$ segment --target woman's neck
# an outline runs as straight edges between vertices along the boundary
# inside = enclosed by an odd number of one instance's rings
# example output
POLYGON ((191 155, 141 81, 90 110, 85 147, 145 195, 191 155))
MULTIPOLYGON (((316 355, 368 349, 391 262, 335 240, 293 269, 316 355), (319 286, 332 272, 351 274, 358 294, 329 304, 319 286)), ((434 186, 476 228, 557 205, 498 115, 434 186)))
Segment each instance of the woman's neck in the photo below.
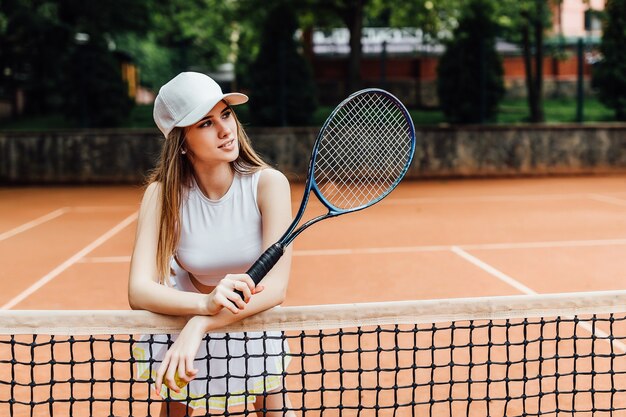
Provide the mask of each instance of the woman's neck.
POLYGON ((214 166, 198 168, 199 167, 194 167, 194 176, 198 186, 205 196, 212 200, 218 200, 226 194, 232 183, 234 176, 234 169, 227 163, 214 166))

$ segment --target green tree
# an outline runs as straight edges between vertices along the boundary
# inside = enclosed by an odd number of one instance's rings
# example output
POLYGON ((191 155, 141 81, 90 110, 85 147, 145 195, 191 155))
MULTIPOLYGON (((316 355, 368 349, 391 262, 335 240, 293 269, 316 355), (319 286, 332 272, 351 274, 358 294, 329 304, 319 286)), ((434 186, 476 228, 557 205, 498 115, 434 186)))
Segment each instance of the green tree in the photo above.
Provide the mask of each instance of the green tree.
POLYGON ((65 73, 68 77, 64 79, 64 90, 66 94, 62 110, 67 119, 76 121, 80 127, 109 127, 118 126, 126 120, 134 104, 128 94, 127 86, 123 80, 121 73, 120 62, 117 57, 109 52, 106 44, 91 41, 72 50, 65 63, 65 73))
POLYGON ((251 79, 250 117, 255 124, 270 126, 305 125, 310 123, 316 106, 315 95, 315 89, 309 64, 299 52, 299 46, 294 37, 295 32, 298 28, 298 21, 288 1, 276 3, 273 8, 269 10, 263 29, 263 34, 259 52, 252 66, 251 79))
POLYGON ((328 8, 336 13, 341 19, 350 32, 350 36, 349 41, 350 51, 348 59, 348 68, 347 93, 351 93, 361 88, 361 82, 360 69, 362 57, 362 46, 361 42, 365 9, 369 0, 341 0, 339 1, 322 1, 320 6, 328 8))
POLYGON ((243 0, 237 3, 236 15, 240 17, 237 21, 235 25, 233 38, 235 39, 233 54, 236 60, 235 65, 237 88, 239 90, 249 91, 252 83, 252 75, 256 70, 254 63, 259 53, 263 33, 261 28, 263 28, 268 17, 268 10, 273 8, 274 0, 243 0))
POLYGON ((626 0, 607 0, 605 12, 606 17, 600 49, 604 59, 599 63, 594 71, 594 85, 597 87, 600 101, 615 111, 615 118, 620 121, 626 121, 626 4, 626 0))
MULTIPOLYGON (((74 103, 86 100, 86 108, 93 112, 92 116, 80 120, 96 121, 100 113, 119 111, 121 116, 128 111, 126 106, 109 107, 117 104, 127 98, 127 92, 114 88, 101 88, 88 92, 75 87, 79 70, 95 61, 106 67, 115 59, 113 34, 131 31, 143 31, 147 27, 151 0, 140 2, 128 2, 124 0, 112 0, 104 2, 86 2, 79 0, 1 0, 0 13, 3 17, 0 33, 0 66, 3 70, 3 77, 0 81, 0 86, 13 98, 18 90, 25 91, 28 113, 42 113, 74 107, 74 103), (84 56, 89 56, 90 62, 83 62, 84 56), (87 43, 79 43, 79 38, 87 43)), ((104 80, 102 84, 110 86, 121 81, 121 74, 119 69, 106 75, 115 78, 111 84, 104 80)), ((81 74, 90 78, 93 74, 81 74)), ((79 115, 71 114, 78 120, 79 115)))
POLYGON ((302 14, 307 14, 308 25, 315 25, 319 27, 333 28, 341 25, 348 29, 349 33, 349 42, 350 50, 348 55, 348 59, 346 72, 347 76, 345 81, 346 85, 346 94, 353 92, 361 88, 361 81, 360 70, 362 58, 362 46, 361 41, 363 32, 364 22, 369 13, 369 5, 371 0, 307 0, 299 3, 299 7, 302 14))
POLYGON ((11 105, 12 117, 18 116, 18 91, 25 92, 28 98, 26 111, 30 113, 42 113, 49 109, 60 96, 55 90, 62 76, 60 65, 63 55, 62 50, 70 41, 67 31, 63 26, 58 11, 58 5, 51 1, 3 0, 0 4, 0 14, 2 22, 0 28, 0 88, 11 105))
MULTIPOLYGON (((551 22, 550 4, 560 4, 563 0, 499 0, 489 2, 494 8, 494 13, 499 24, 502 29, 501 37, 520 46, 524 60, 527 96, 528 105, 530 112, 529 120, 533 122, 544 122, 543 99, 543 69, 545 33, 551 22)), ((423 30, 426 41, 438 42, 449 39, 457 24, 462 6, 468 2, 464 0, 418 0, 407 2, 398 2, 390 6, 386 0, 372 0, 379 10, 386 8, 390 9, 390 23, 395 26, 409 26, 419 28, 423 30)))
POLYGON ((157 42, 161 47, 169 48, 173 54, 175 72, 190 70, 207 71, 231 59, 230 54, 233 32, 235 28, 234 22, 237 17, 235 13, 237 2, 220 0, 154 0, 154 6, 151 12, 152 16, 152 26, 150 32, 154 35, 157 42))
MULTIPOLYGON (((346 93, 354 91, 361 87, 360 71, 362 56, 361 37, 366 23, 384 22, 399 26, 413 26, 422 27, 427 34, 440 34, 454 25, 456 12, 463 0, 417 0, 409 2, 396 2, 392 4, 387 0, 304 0, 299 2, 291 2, 289 6, 294 10, 299 17, 305 37, 314 28, 334 28, 343 26, 348 29, 350 50, 346 70, 346 93)), ((239 4, 239 15, 244 15, 248 23, 259 19, 273 1, 261 0, 241 0, 239 4)), ((240 54, 238 59, 241 64, 255 54, 254 40, 257 35, 253 34, 255 26, 247 23, 240 33, 240 54)), ((238 78, 246 85, 247 69, 238 72, 238 78)), ((238 65, 238 69, 248 68, 244 65, 238 65)))
POLYGON ((458 23, 462 6, 467 2, 464 0, 418 0, 392 3, 387 0, 371 0, 372 4, 369 10, 370 16, 388 15, 388 24, 394 27, 410 27, 419 28, 422 32, 424 36, 425 42, 438 42, 449 40, 454 29, 458 23))
POLYGON ((493 120, 497 112, 498 105, 504 94, 502 62, 495 49, 495 40, 499 26, 495 23, 493 6, 491 0, 471 0, 464 9, 452 39, 447 45, 446 51, 441 58, 438 67, 438 91, 441 107, 447 119, 454 123, 473 123, 493 120))
POLYGON ((550 27, 551 18, 550 3, 556 4, 562 0, 502 0, 497 3, 499 18, 499 22, 503 28, 504 38, 519 45, 522 51, 525 70, 525 81, 529 111, 529 121, 535 123, 545 122, 543 103, 543 65, 545 53, 545 36, 546 28, 550 27))
POLYGON ((240 25, 236 20, 244 20, 248 18, 237 13, 239 5, 246 2, 214 0, 151 0, 153 4, 150 13, 150 24, 146 32, 124 32, 115 34, 115 41, 119 49, 132 56, 140 70, 140 85, 156 90, 179 72, 190 70, 201 72, 210 72, 223 63, 235 61, 235 41, 240 25))
POLYGON ((76 120, 81 127, 108 127, 120 125, 128 116, 133 104, 128 95, 128 91, 122 77, 119 55, 116 51, 115 34, 119 33, 136 32, 144 33, 149 25, 149 1, 129 3, 121 0, 91 3, 78 0, 61 0, 58 12, 62 23, 68 30, 72 41, 67 47, 62 64, 64 78, 61 84, 63 94, 63 111, 68 119, 76 120))
POLYGON ((156 91, 162 85, 170 79, 180 70, 177 51, 174 49, 159 43, 155 28, 150 28, 147 33, 141 34, 132 32, 120 34, 116 34, 115 41, 119 51, 122 51, 132 57, 139 70, 139 82, 143 86, 156 91))

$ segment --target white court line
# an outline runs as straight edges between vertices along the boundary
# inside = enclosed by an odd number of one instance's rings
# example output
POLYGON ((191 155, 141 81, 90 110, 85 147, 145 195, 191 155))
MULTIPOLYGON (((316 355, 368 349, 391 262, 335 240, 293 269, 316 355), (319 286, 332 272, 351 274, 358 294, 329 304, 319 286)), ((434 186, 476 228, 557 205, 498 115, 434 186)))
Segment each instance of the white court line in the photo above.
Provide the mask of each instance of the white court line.
POLYGON ((23 224, 10 230, 0 234, 0 241, 7 239, 25 231, 35 227, 60 216, 64 214, 69 211, 69 207, 63 207, 38 218, 23 224))
POLYGON ((130 256, 113 256, 111 257, 99 257, 83 258, 78 261, 78 263, 125 263, 130 262, 131 258, 130 256))
MULTIPOLYGON (((507 243, 476 244, 458 245, 443 245, 421 246, 393 247, 382 247, 346 249, 293 250, 293 256, 299 257, 322 256, 365 255, 404 253, 435 252, 446 252, 455 247, 465 250, 495 250, 518 249, 549 248, 584 247, 621 245, 626 245, 626 239, 607 239, 605 240, 558 241, 507 243)), ((83 263, 122 263, 131 261, 129 256, 114 256, 110 257, 100 257, 84 258, 79 261, 83 263)))
POLYGON ((572 194, 519 195, 495 195, 477 196, 455 197, 433 197, 411 198, 394 198, 383 200, 382 204, 405 204, 428 203, 456 203, 479 202, 511 202, 534 201, 548 201, 571 200, 585 199, 589 195, 580 193, 574 193, 572 194))
POLYGON ((130 205, 124 206, 122 205, 117 206, 78 206, 70 207, 71 212, 83 213, 106 212, 114 212, 121 211, 136 210, 138 206, 130 205))
POLYGON ((536 295, 538 293, 523 284, 486 263, 457 246, 452 246, 450 250, 462 258, 487 272, 507 284, 515 288, 521 292, 528 295, 536 295))
POLYGON ((422 252, 444 251, 449 250, 450 246, 446 245, 447 246, 426 246, 404 247, 385 247, 346 249, 330 249, 308 250, 293 250, 293 256, 326 256, 349 255, 372 254, 403 253, 422 252))
POLYGON ((598 194, 589 194, 587 198, 597 201, 622 206, 626 206, 626 199, 619 198, 598 194))
POLYGON ((87 206, 65 207, 55 210, 47 214, 9 230, 0 234, 0 241, 4 240, 26 231, 58 217, 64 214, 71 212, 84 213, 101 212, 118 211, 135 210, 136 206, 127 206, 87 206))
MULTIPOLYGON (((528 295, 534 295, 538 294, 537 292, 518 281, 495 268, 457 246, 453 246, 450 250, 457 255, 507 284, 528 295)), ((585 322, 579 322, 580 326, 591 334, 607 340, 606 341, 623 352, 626 352, 626 344, 616 340, 609 340, 609 334, 597 328, 594 330, 592 326, 585 322)))
POLYGON ((555 241, 531 242, 496 243, 480 244, 452 245, 413 246, 399 247, 382 247, 366 248, 344 249, 294 250, 294 256, 331 256, 350 255, 373 254, 406 253, 449 251, 453 247, 471 250, 490 250, 513 249, 552 248, 601 246, 626 245, 626 239, 607 239, 603 240, 555 241))
POLYGON ((512 243, 473 244, 463 245, 455 245, 464 249, 483 250, 512 249, 552 248, 577 247, 607 246, 618 245, 626 245, 626 239, 597 239, 595 240, 583 240, 561 241, 526 242, 512 243))
POLYGON ((123 220, 111 229, 102 235, 68 259, 54 269, 1 307, 0 310, 6 310, 10 309, 31 295, 60 274, 76 263, 82 258, 112 237, 137 219, 138 213, 136 212, 123 220))
POLYGON ((479 202, 512 202, 535 201, 552 201, 569 200, 590 199, 620 205, 626 205, 626 200, 618 197, 612 197, 606 194, 584 193, 573 193, 569 194, 546 194, 524 195, 493 195, 477 196, 455 197, 434 197, 412 198, 388 198, 380 204, 404 205, 423 203, 456 203, 479 202))

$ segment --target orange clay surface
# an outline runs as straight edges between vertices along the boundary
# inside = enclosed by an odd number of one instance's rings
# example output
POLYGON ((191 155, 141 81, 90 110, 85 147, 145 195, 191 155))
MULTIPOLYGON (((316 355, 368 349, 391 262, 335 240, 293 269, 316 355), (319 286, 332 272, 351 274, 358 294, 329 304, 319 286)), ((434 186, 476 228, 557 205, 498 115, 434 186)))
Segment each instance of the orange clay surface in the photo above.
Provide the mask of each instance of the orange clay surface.
MULTIPOLYGON (((626 251, 626 176, 586 177, 405 182, 381 203, 367 210, 324 221, 310 228, 295 241, 292 273, 286 305, 298 305, 463 297, 621 289, 626 287, 623 258, 626 251)), ((143 189, 131 186, 105 187, 58 187, 0 188, 0 306, 5 309, 129 309, 126 293, 129 263, 136 225, 136 215, 143 189)), ((294 214, 299 205, 304 185, 295 183, 292 188, 294 214)), ((310 205, 311 212, 319 213, 322 206, 313 198, 310 205)))
MULTIPOLYGON (((296 239, 292 273, 286 305, 342 303, 625 289, 624 260, 626 249, 626 176, 405 182, 385 200, 370 209, 319 223, 296 239)), ((0 305, 4 309, 128 309, 127 286, 129 263, 142 187, 88 187, 0 188, 0 305)), ((450 349, 447 331, 438 332, 438 351, 427 348, 433 343, 428 332, 417 341, 423 348, 416 357, 411 347, 400 355, 391 349, 381 357, 357 356, 368 368, 379 361, 405 366, 398 375, 387 371, 358 373, 358 385, 391 387, 400 377, 418 382, 418 389, 390 389, 356 398, 359 392, 348 389, 343 399, 330 392, 325 403, 399 404, 417 398, 422 404, 415 407, 417 414, 487 416, 486 406, 491 406, 490 415, 513 415, 574 405, 590 410, 590 394, 570 395, 574 378, 562 377, 558 384, 559 395, 549 394, 537 403, 536 396, 511 401, 505 414, 501 402, 476 401, 470 410, 465 399, 470 391, 475 398, 526 394, 526 384, 494 382, 485 394, 485 383, 468 384, 467 366, 449 367, 449 362, 469 363, 467 348, 450 349), (425 368, 415 374, 408 372, 416 362, 425 368), (451 395, 461 399, 449 406, 447 398, 451 395), (428 406, 428 398, 438 399, 434 406, 428 406), (430 381, 438 381, 433 392, 430 381), (430 371, 429 362, 438 365, 430 371)), ((495 365, 485 367, 486 330, 477 329, 472 340, 479 345, 468 353, 476 364, 470 377, 484 381, 488 372, 495 380, 544 373, 538 387, 548 392, 554 390, 554 359, 538 365, 536 360, 509 368, 497 365, 509 357, 509 348, 501 344, 488 352, 495 365)), ((573 363, 580 374, 576 389, 591 390, 589 370, 623 369, 623 358, 609 359, 609 343, 576 343, 581 360, 558 362, 559 372, 565 373, 573 363), (591 349, 602 356, 592 359, 582 353, 591 349)), ((626 400, 623 395, 606 396, 612 386, 603 374, 595 379, 595 407, 622 406, 626 400)), ((321 382, 317 373, 306 376, 307 388, 340 384, 336 372, 330 372, 321 382)), ((30 399, 30 372, 17 373, 25 385, 16 387, 15 395, 30 399)), ((307 367, 316 370, 321 338, 307 360, 307 367)), ((295 213, 299 205, 303 186, 296 183, 291 194, 295 213)), ((467 347, 466 332, 454 332, 455 344, 467 347)), ((572 358, 568 341, 559 344, 561 357, 572 358)), ((108 403, 96 403, 95 415, 108 415, 108 403)), ((60 384, 51 395, 67 398, 67 385, 60 384)), ((536 343, 522 348, 526 357, 536 357, 536 343)), ((343 385, 355 387, 355 373, 346 373, 343 385)), ((507 330, 507 337, 514 341, 521 339, 520 329, 507 330)), ((44 383, 37 393, 45 402, 51 389, 44 383)), ((541 326, 542 335, 553 338, 554 325, 541 326)), ((286 386, 298 388, 303 379, 287 377, 286 386)), ((97 396, 108 398, 107 384, 96 387, 97 396)), ((549 359, 554 345, 547 342, 540 348, 549 359)), ((87 385, 74 388, 73 395, 93 395, 79 391, 92 389, 87 385)), ((307 398, 307 407, 317 407, 315 391, 307 398)), ((87 415, 87 404, 82 402, 73 411, 87 415)), ((15 354, 29 358, 30 348, 28 344, 15 354)), ((560 336, 571 337, 572 329, 561 325, 560 336)), ((325 366, 334 369, 333 354, 325 356, 325 366)), ((67 415, 67 404, 60 402, 57 415, 67 415)), ((49 379, 47 366, 38 369, 44 382, 49 379)), ((347 354, 341 368, 356 367, 347 354)), ((44 403, 33 416, 48 416, 44 403)), ((312 213, 320 213, 321 204, 311 201, 312 213)), ((537 340, 537 326, 525 337, 537 340)), ((119 415, 124 415, 126 403, 116 405, 119 415)), ((4 385, 0 397, 7 398, 9 387, 4 385)), ((298 377, 297 359, 290 369, 298 377)), ((146 396, 144 384, 135 396, 146 396)), ((292 396, 296 408, 303 397, 292 396)), ((56 369, 56 379, 68 377, 56 369)), ((408 346, 416 343, 409 332, 408 346)), ((404 339, 386 341, 394 346, 404 339)), ((153 405, 155 416, 160 404, 153 405)), ((503 339, 493 333, 492 340, 503 339)), ((324 343, 334 343, 331 336, 324 343)))

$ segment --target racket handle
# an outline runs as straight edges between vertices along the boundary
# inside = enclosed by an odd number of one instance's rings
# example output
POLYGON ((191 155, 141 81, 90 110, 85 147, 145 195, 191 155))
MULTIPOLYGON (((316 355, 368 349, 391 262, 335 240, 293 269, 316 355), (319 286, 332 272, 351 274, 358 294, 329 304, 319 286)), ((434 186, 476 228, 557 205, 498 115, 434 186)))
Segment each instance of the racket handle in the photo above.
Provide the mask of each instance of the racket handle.
MULTIPOLYGON (((276 243, 269 247, 255 262, 248 270, 246 273, 250 276, 256 285, 262 280, 284 254, 284 249, 283 245, 279 243, 276 243)), ((236 290, 235 292, 243 299, 243 293, 236 290)))

